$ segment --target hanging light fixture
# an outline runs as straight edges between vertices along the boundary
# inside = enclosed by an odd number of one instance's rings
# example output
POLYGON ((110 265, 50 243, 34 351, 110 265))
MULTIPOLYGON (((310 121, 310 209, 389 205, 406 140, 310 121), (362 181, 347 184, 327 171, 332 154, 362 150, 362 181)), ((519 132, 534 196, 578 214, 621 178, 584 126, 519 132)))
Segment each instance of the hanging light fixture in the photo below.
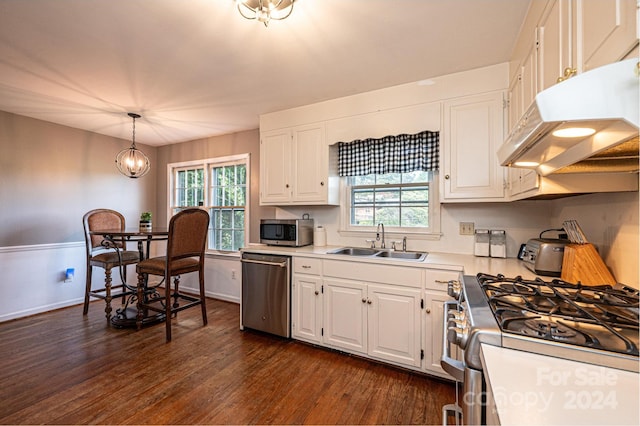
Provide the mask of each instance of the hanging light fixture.
POLYGON ((115 159, 118 170, 124 175, 131 178, 138 178, 144 176, 150 169, 150 163, 148 157, 141 151, 136 148, 135 139, 135 120, 141 117, 139 114, 131 113, 127 115, 133 119, 132 144, 130 148, 120 151, 115 159))
POLYGON ((291 15, 293 9, 293 5, 296 0, 236 0, 238 11, 244 18, 252 20, 255 19, 263 23, 267 27, 269 22, 271 19, 278 20, 284 19, 291 15))

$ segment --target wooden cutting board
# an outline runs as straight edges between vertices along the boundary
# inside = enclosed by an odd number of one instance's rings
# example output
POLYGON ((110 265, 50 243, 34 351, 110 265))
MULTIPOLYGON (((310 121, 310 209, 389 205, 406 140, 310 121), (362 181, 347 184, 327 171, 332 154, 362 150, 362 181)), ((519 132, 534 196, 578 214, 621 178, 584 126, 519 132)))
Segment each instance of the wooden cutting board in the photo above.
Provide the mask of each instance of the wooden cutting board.
POLYGON ((565 246, 562 266, 561 279, 568 282, 576 283, 580 282, 585 285, 597 285, 608 284, 613 285, 617 282, 593 245, 588 243, 586 244, 570 244, 565 246))

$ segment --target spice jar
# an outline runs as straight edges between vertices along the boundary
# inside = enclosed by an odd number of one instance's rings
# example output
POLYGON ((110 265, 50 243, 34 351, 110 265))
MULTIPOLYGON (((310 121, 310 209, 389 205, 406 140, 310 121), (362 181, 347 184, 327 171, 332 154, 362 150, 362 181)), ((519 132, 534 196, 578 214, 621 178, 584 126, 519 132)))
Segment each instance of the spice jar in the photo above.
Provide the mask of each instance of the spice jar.
POLYGON ((475 236, 474 255, 477 256, 487 257, 490 256, 490 235, 489 230, 483 229, 475 229, 475 236))
POLYGON ((502 258, 506 258, 506 232, 503 230, 490 230, 490 253, 491 257, 502 258))

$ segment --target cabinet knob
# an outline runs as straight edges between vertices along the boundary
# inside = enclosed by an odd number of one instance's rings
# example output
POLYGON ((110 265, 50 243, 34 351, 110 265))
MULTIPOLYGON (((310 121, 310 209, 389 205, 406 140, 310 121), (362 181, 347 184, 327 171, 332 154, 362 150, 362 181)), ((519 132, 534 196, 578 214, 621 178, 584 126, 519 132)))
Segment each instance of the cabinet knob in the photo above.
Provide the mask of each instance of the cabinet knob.
POLYGON ((446 174, 445 177, 446 180, 450 179, 450 175, 448 174, 446 174))
POLYGON ((372 304, 372 301, 371 300, 367 300, 367 304, 372 304))
POLYGON ((319 291, 316 290, 315 293, 315 295, 319 295, 319 291))
POLYGON ((368 301, 364 298, 362 298, 362 303, 366 303, 368 301))
POLYGON ((320 183, 321 186, 324 186, 324 182, 322 180, 320 183))
POLYGON ((430 314, 431 312, 430 308, 427 308, 426 311, 427 314, 430 314))
POLYGON ((577 69, 576 68, 568 67, 564 69, 564 71, 563 76, 558 77, 557 82, 561 82, 573 76, 577 73, 577 69))
POLYGON ((302 265, 303 270, 304 269, 308 269, 312 267, 309 265, 302 265))
POLYGON ((285 187, 288 188, 289 188, 289 184, 285 184, 285 187))

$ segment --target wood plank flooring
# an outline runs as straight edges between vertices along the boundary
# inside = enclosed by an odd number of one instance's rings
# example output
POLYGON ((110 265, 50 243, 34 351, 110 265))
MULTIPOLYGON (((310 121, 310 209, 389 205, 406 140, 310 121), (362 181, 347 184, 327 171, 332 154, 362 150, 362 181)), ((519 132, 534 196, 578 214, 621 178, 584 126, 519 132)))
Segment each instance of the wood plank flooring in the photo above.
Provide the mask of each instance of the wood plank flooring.
POLYGON ((83 317, 81 305, 21 319, 0 323, 0 424, 441 424, 441 406, 455 400, 454 385, 356 357, 257 332, 239 330, 239 308, 236 304, 208 299, 209 326, 202 327, 199 307, 182 312, 174 322, 172 342, 165 344, 164 325, 157 325, 138 331, 107 328, 102 301, 92 302, 88 316, 83 317))

